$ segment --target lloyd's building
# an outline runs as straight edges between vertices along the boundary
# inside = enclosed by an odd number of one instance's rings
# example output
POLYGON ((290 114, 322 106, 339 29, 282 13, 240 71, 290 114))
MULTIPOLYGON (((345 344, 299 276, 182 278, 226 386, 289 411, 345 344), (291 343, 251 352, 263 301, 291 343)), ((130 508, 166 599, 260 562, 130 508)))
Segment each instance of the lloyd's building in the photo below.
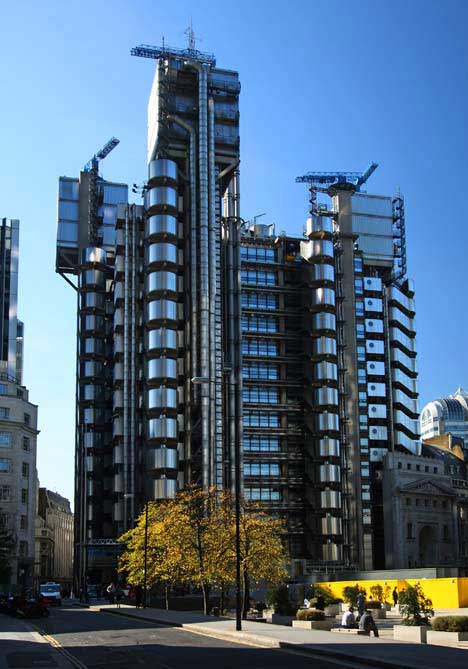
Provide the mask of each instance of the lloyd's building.
POLYGON ((234 486, 236 449, 240 448, 244 496, 283 518, 294 574, 356 566, 369 568, 384 561, 380 471, 383 455, 390 450, 418 451, 417 405, 413 287, 406 277, 404 205, 402 197, 373 196, 362 192, 363 175, 336 174, 330 179, 309 180, 312 212, 303 233, 275 235, 273 227, 247 223, 240 218, 238 73, 217 67, 213 55, 201 53, 191 44, 189 49, 137 47, 133 54, 155 59, 156 69, 148 107, 148 180, 142 190, 142 204, 128 204, 128 186, 100 178, 99 162, 118 142, 113 139, 76 178, 60 177, 56 269, 71 285, 77 300, 75 554, 76 579, 100 582, 113 578, 120 534, 130 527, 147 500, 168 500, 189 483, 227 488, 234 486), (317 193, 328 202, 317 203, 317 193))

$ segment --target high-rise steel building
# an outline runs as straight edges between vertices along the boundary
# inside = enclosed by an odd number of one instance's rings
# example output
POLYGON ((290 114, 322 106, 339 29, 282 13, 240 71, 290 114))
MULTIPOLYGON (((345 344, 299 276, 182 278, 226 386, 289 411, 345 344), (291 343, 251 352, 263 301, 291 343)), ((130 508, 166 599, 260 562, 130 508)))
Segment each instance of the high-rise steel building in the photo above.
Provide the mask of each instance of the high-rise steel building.
POLYGON ((454 394, 444 398, 440 398, 427 403, 422 410, 420 418, 421 436, 422 440, 445 435, 450 434, 454 437, 458 437, 463 439, 465 452, 468 453, 468 393, 460 386, 454 394))
POLYGON ((234 485, 236 446, 242 444, 244 495, 284 519, 295 574, 325 568, 384 566, 384 533, 380 469, 384 454, 397 449, 418 453, 417 405, 413 287, 406 277, 403 197, 372 196, 359 191, 365 176, 353 184, 346 175, 327 180, 327 189, 311 184, 311 215, 301 236, 275 235, 272 227, 242 221, 239 206, 239 82, 237 72, 217 68, 213 57, 195 50, 192 43, 189 49, 137 47, 133 54, 156 59, 156 70, 148 108, 148 181, 142 188, 143 204, 127 204, 127 187, 99 178, 96 155, 78 179, 60 178, 57 270, 76 288, 77 304, 76 570, 79 578, 109 579, 115 566, 118 536, 129 527, 147 499, 168 499, 190 482, 221 488, 234 485), (331 196, 331 206, 317 205, 317 190, 331 196))

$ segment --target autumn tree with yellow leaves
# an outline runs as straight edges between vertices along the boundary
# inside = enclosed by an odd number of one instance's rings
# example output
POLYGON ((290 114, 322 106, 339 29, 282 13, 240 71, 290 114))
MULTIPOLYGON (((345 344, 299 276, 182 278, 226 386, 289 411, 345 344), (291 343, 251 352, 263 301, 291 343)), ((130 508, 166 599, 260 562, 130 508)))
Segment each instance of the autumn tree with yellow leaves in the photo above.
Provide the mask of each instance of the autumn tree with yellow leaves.
MULTIPOLYGON (((168 588, 177 584, 194 585, 200 588, 203 594, 204 610, 208 614, 210 590, 215 586, 223 592, 235 583, 235 521, 232 496, 227 492, 220 492, 213 488, 204 491, 192 485, 178 494, 174 500, 148 503, 147 588, 157 584, 168 588)), ((281 540, 283 529, 281 523, 256 509, 249 503, 242 501, 240 530, 241 544, 241 566, 244 595, 244 616, 247 611, 251 584, 260 582, 279 583, 287 576, 287 556, 281 540)), ((128 582, 132 584, 141 584, 144 579, 144 556, 145 512, 137 520, 135 528, 125 533, 119 540, 126 546, 119 564, 119 571, 126 573, 128 582)))

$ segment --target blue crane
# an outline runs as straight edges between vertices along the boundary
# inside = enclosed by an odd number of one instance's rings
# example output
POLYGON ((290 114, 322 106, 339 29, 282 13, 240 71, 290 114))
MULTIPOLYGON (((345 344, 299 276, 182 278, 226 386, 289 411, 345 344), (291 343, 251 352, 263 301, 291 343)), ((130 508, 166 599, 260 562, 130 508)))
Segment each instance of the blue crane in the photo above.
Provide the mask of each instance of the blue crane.
POLYGON ((113 136, 87 163, 86 163, 83 169, 84 172, 90 172, 93 168, 97 169, 99 161, 105 158, 121 141, 113 136))
POLYGON ((311 172, 301 176, 297 177, 295 181, 299 183, 306 183, 310 184, 313 190, 321 192, 327 192, 328 187, 338 184, 345 183, 354 185, 358 192, 361 186, 366 182, 379 165, 373 161, 364 172, 311 172))
POLYGON ((113 137, 86 163, 82 171, 88 174, 88 237, 90 245, 99 245, 98 224, 98 215, 99 201, 101 192, 99 172, 99 161, 105 158, 120 142, 117 138, 113 137))

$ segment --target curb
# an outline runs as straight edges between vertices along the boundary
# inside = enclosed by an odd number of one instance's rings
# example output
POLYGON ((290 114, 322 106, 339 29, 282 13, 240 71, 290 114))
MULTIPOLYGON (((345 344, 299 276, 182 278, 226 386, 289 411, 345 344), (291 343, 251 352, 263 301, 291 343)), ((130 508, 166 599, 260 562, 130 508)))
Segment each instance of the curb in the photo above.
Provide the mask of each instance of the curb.
POLYGON ((280 641, 273 639, 269 639, 263 636, 246 632, 218 632, 202 628, 195 623, 168 622, 167 620, 144 616, 134 616, 127 614, 123 611, 111 610, 101 607, 100 612, 108 613, 146 622, 184 629, 184 630, 223 640, 240 643, 245 643, 259 647, 268 648, 275 648, 316 655, 320 655, 327 658, 341 660, 346 660, 377 669, 421 669, 421 666, 411 666, 406 663, 398 663, 386 661, 379 658, 365 658, 347 653, 330 650, 317 647, 305 647, 301 644, 292 642, 280 641))

